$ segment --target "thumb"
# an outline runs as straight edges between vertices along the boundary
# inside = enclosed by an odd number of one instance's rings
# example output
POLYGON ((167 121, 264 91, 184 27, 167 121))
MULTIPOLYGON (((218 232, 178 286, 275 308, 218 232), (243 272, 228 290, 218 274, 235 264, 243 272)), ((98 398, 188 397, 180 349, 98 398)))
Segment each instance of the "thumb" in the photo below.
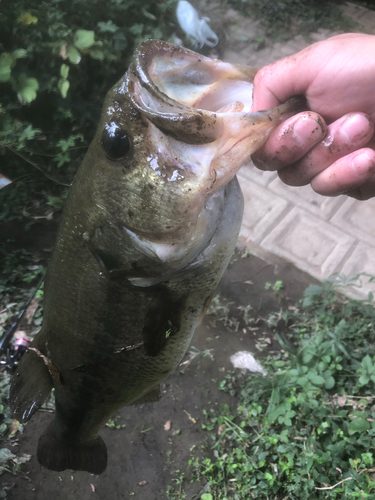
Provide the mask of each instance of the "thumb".
POLYGON ((309 83, 308 79, 309 77, 308 72, 303 72, 298 62, 298 58, 294 55, 286 58, 264 67, 256 75, 254 80, 252 112, 273 108, 284 102, 290 97, 306 93, 309 83))

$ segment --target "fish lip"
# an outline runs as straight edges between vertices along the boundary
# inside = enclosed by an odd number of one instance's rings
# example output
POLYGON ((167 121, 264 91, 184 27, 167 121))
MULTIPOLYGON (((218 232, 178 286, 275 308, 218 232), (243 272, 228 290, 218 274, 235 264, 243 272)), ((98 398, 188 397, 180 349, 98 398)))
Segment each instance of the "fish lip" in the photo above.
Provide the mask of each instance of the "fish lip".
POLYGON ((149 39, 140 44, 135 51, 132 62, 126 74, 125 80, 126 90, 131 102, 138 111, 165 133, 176 138, 181 136, 186 144, 207 144, 216 140, 221 134, 223 125, 216 112, 188 106, 170 97, 158 87, 149 74, 149 68, 153 58, 166 51, 172 59, 176 52, 198 59, 199 57, 204 58, 193 51, 158 40, 149 39), (136 83, 139 83, 141 89, 147 97, 147 93, 159 104, 158 109, 149 107, 136 90, 136 83))
POLYGON ((141 230, 130 225, 126 223, 122 222, 122 228, 129 231, 135 235, 139 238, 144 238, 150 241, 157 243, 170 235, 174 233, 180 228, 182 224, 176 226, 176 227, 166 230, 159 230, 157 233, 158 237, 155 238, 155 232, 141 230), (153 238, 150 236, 154 236, 153 238))
POLYGON ((225 187, 220 189, 208 198, 204 205, 204 210, 200 212, 194 224, 189 225, 188 229, 182 224, 176 228, 181 230, 178 235, 176 229, 167 232, 175 236, 163 240, 160 236, 166 233, 158 232, 157 238, 149 232, 140 231, 127 224, 122 223, 121 226, 131 241, 132 246, 144 255, 165 264, 174 269, 180 270, 193 261, 209 244, 219 225, 223 217, 223 209, 225 202, 225 187))
POLYGON ((159 262, 167 264, 168 266, 178 270, 182 269, 186 264, 186 255, 190 255, 191 249, 186 252, 184 249, 186 249, 185 242, 160 243, 151 238, 145 237, 138 232, 130 230, 126 225, 122 225, 123 229, 129 237, 134 247, 145 256, 155 259, 159 262))

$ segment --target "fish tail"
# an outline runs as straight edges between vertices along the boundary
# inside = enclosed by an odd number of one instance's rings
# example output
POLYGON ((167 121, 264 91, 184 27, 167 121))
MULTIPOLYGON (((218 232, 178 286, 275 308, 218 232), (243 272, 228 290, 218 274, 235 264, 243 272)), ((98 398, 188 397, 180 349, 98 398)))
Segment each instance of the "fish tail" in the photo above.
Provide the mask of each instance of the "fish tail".
POLYGON ((99 435, 90 441, 80 442, 78 441, 74 442, 66 441, 60 437, 53 422, 40 437, 37 452, 37 457, 40 464, 48 469, 56 471, 62 471, 67 469, 87 471, 92 474, 101 474, 106 469, 107 463, 107 451, 105 443, 99 435))

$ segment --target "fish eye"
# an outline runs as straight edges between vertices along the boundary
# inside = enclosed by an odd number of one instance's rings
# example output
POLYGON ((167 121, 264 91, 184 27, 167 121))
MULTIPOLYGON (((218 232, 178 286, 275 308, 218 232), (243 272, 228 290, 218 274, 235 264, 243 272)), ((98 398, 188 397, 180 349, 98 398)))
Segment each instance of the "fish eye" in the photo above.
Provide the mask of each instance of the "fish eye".
POLYGON ((129 152, 131 148, 131 141, 129 135, 126 131, 122 129, 114 122, 110 122, 109 124, 106 124, 104 129, 102 133, 101 142, 103 148, 106 156, 112 160, 117 160, 121 159, 126 156, 129 152))

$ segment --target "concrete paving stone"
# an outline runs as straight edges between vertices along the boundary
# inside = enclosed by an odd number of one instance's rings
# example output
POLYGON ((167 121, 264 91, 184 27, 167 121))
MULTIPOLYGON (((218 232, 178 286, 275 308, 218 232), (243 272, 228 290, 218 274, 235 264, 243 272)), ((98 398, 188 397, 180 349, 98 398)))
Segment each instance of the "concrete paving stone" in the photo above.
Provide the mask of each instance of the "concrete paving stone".
POLYGON ((297 47, 293 44, 288 42, 288 43, 285 44, 276 52, 281 55, 279 56, 278 57, 278 58, 285 57, 289 56, 299 51, 297 47))
MULTIPOLYGON (((316 32, 314 32, 309 34, 309 38, 311 39, 311 43, 313 43, 325 40, 333 36, 334 31, 333 33, 331 30, 325 29, 320 29, 316 32)), ((335 32, 335 34, 338 34, 340 32, 335 32)))
POLYGON ((370 33, 374 33, 375 29, 375 11, 370 10, 358 5, 347 2, 344 6, 341 7, 343 13, 352 19, 360 25, 361 31, 365 31, 370 33))
POLYGON ((293 262, 301 269, 308 272, 313 276, 319 279, 323 279, 328 277, 339 269, 343 261, 355 243, 355 239, 315 217, 305 214, 299 207, 294 207, 265 239, 261 242, 261 246, 267 250, 289 261, 293 262))
POLYGON ((242 64, 249 65, 249 64, 241 53, 229 50, 226 50, 223 57, 222 58, 223 61, 228 62, 233 64, 237 64, 241 65, 242 64))
POLYGON ((239 181, 244 197, 245 204, 243 221, 240 234, 247 239, 249 238, 254 242, 260 242, 280 221, 287 213, 290 207, 287 201, 272 194, 262 187, 249 182, 245 179, 238 177, 239 181))
POLYGON ((311 44, 311 41, 302 35, 298 35, 289 41, 290 45, 291 43, 294 47, 295 45, 296 51, 297 51, 301 50, 311 44))
MULTIPOLYGON (((243 190, 246 203, 241 235, 242 240, 256 253, 267 255, 269 259, 286 259, 316 278, 321 280, 339 271, 349 276, 361 272, 366 272, 375 275, 375 204, 375 199, 360 203, 344 196, 332 198, 319 196, 309 186, 301 187, 292 187, 284 185, 279 179, 276 172, 264 172, 255 168, 250 159, 240 170, 238 177, 243 190)), ((299 35, 284 43, 274 43, 267 39, 265 47, 258 51, 254 51, 254 45, 250 42, 253 37, 264 33, 259 23, 242 15, 231 12, 229 17, 237 19, 226 28, 229 35, 229 42, 222 58, 230 62, 260 67, 297 52, 315 42, 324 40, 339 33, 322 28, 306 37, 299 35), (238 36, 246 37, 249 42, 238 41, 238 36)), ((344 13, 359 24, 358 30, 375 34, 375 12, 348 2, 343 8, 344 13)), ((362 289, 351 289, 349 294, 364 299, 368 291, 375 290, 375 285, 367 283, 362 289)), ((343 291, 348 294, 348 288, 343 291)))
POLYGON ((241 14, 237 11, 231 8, 229 8, 226 12, 223 18, 223 21, 236 21, 241 19, 241 14))
POLYGON ((277 178, 277 172, 262 171, 255 167, 250 159, 247 163, 242 166, 237 176, 241 176, 245 178, 250 182, 254 182, 259 185, 264 186, 268 186, 273 180, 277 178))
MULTIPOLYGON (((359 242, 349 257, 344 264, 340 272, 348 278, 352 278, 357 275, 364 272, 368 273, 370 275, 375 276, 375 248, 372 246, 365 243, 359 242)), ((375 296, 375 283, 369 283, 369 278, 365 276, 361 277, 362 286, 361 288, 351 287, 351 295, 359 297, 366 297, 369 292, 373 292, 375 296)))
POLYGON ((288 200, 292 203, 309 213, 321 218, 326 221, 330 220, 331 218, 339 209, 344 203, 347 198, 343 196, 335 197, 328 197, 320 195, 313 190, 310 185, 294 187, 284 184, 277 175, 269 185, 269 189, 288 200))
POLYGON ((254 53, 251 59, 251 64, 255 66, 262 67, 266 65, 270 64, 274 62, 282 57, 278 51, 275 55, 275 53, 272 46, 266 46, 266 47, 254 53))
POLYGON ((345 202, 333 216, 331 222, 336 226, 357 238, 359 240, 375 246, 375 198, 365 201, 358 201, 353 199, 347 198, 345 202))
POLYGON ((264 31, 262 27, 261 28, 260 20, 256 20, 248 17, 244 17, 243 14, 240 19, 241 19, 241 25, 243 29, 248 31, 249 32, 255 31, 258 35, 259 33, 264 31))

